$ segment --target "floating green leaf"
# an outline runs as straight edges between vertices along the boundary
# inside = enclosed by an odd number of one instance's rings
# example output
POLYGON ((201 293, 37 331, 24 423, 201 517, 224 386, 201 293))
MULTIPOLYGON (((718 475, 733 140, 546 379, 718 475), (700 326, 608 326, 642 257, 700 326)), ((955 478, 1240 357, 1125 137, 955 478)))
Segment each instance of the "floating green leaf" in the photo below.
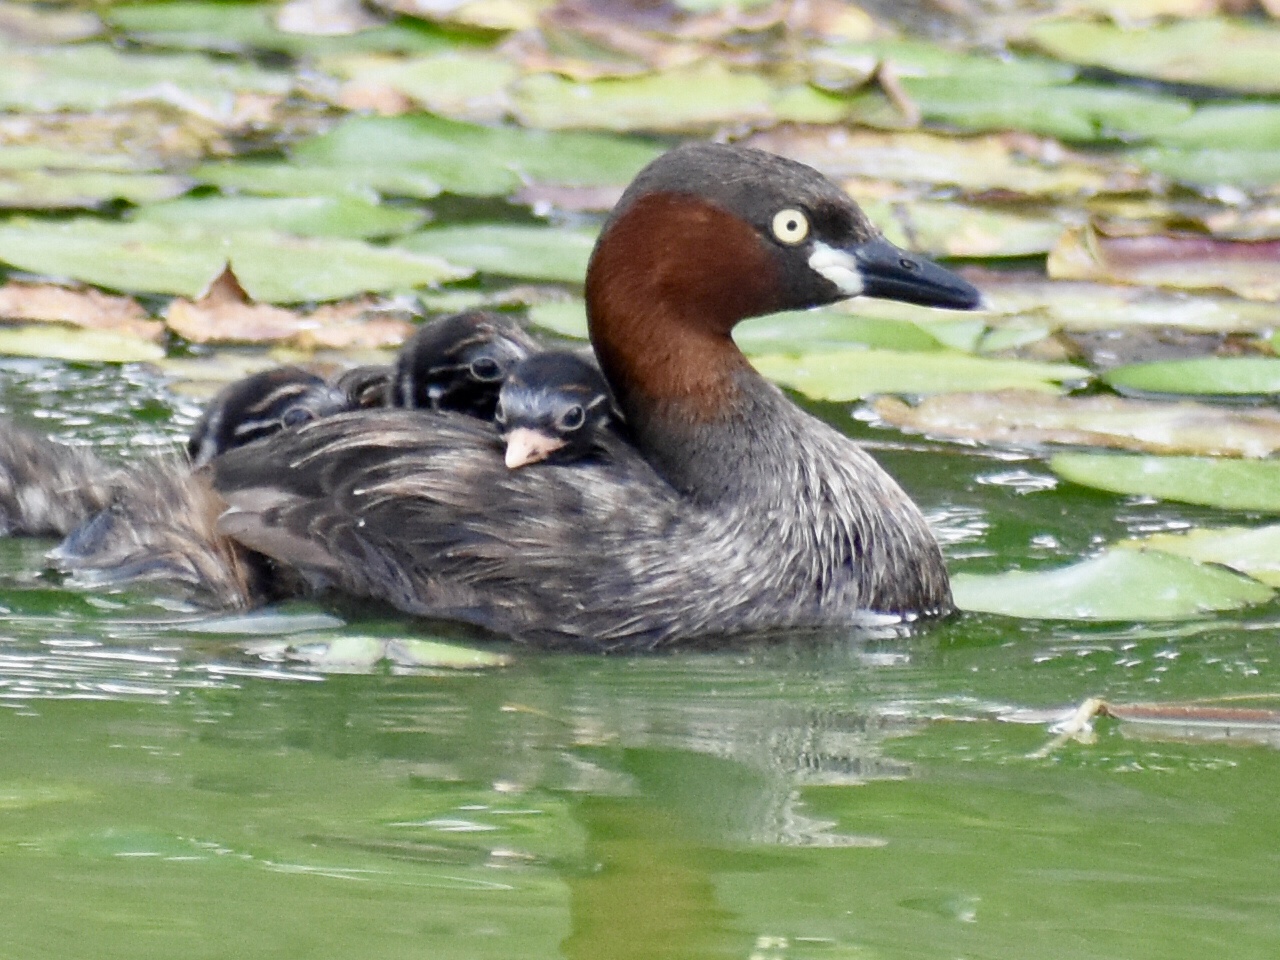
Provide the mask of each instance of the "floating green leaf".
POLYGON ((1280 104, 1264 103, 1213 105, 1199 107, 1188 119, 1162 133, 1159 138, 1162 145, 1202 149, 1256 151, 1280 150, 1280 104))
POLYGON ((1022 130, 1077 141, 1150 139, 1192 115, 1192 108, 1188 102, 1172 97, 1087 84, 1056 86, 1009 85, 998 81, 904 78, 903 85, 927 120, 969 130, 1022 130))
POLYGON ((787 312, 746 320, 734 330, 734 339, 743 351, 750 355, 775 354, 790 351, 812 351, 858 345, 902 351, 929 351, 943 349, 943 343, 930 331, 908 321, 864 317, 835 309, 817 309, 807 311, 787 312))
POLYGON ((1030 38, 1048 53, 1072 62, 1104 67, 1125 74, 1150 77, 1168 82, 1207 85, 1255 93, 1280 93, 1280 26, 1219 18, 1187 20, 1136 29, 1110 24, 1075 20, 1051 21, 1031 26, 1030 38))
POLYGON ((843 65, 856 77, 863 75, 865 65, 884 61, 890 63, 899 77, 915 79, 925 78, 991 82, 1018 87, 1043 87, 1070 83, 1077 75, 1076 67, 1041 57, 983 55, 958 51, 938 44, 915 40, 894 39, 868 42, 839 44, 818 48, 814 53, 815 69, 820 76, 837 73, 843 65))
POLYGON ((25 110, 100 109, 125 101, 156 100, 199 106, 202 111, 212 114, 228 112, 236 92, 286 93, 294 82, 289 75, 248 65, 215 61, 198 54, 155 54, 125 53, 107 45, 89 44, 38 50, 8 50, 4 55, 4 69, 0 71, 0 108, 25 110))
POLYGON ((1066 480, 1116 493, 1151 496, 1161 499, 1230 509, 1280 513, 1280 460, 1244 461, 1207 458, 1068 453, 1054 456, 1049 463, 1053 471, 1066 480))
MULTIPOLYGON (((814 351, 844 348, 855 345, 903 351, 931 351, 943 349, 943 344, 932 331, 906 320, 870 318, 837 309, 821 308, 813 310, 784 312, 746 320, 735 328, 733 336, 736 343, 747 355, 776 354, 790 350, 814 351)), ((579 299, 537 304, 529 310, 529 319, 533 325, 568 337, 587 338, 585 304, 579 299)))
POLYGON ((376 199, 378 194, 430 198, 443 191, 474 196, 502 196, 530 181, 578 186, 625 185, 635 173, 661 151, 641 141, 601 134, 536 132, 507 127, 484 127, 423 115, 389 118, 352 117, 321 136, 299 143, 290 162, 235 161, 206 164, 190 172, 192 176, 220 187, 268 196, 303 196, 317 194, 376 199))
POLYGON ((179 228, 197 227, 206 232, 239 232, 261 230, 272 230, 303 236, 362 238, 386 236, 402 233, 420 224, 425 216, 413 210, 397 209, 349 197, 316 196, 312 197, 201 197, 148 206, 138 211, 134 218, 136 222, 179 228))
POLYGON ((974 193, 995 190, 1036 196, 1091 195, 1105 191, 1108 179, 1107 166, 1096 158, 1069 157, 1056 164, 1023 155, 1007 137, 993 134, 961 138, 917 131, 887 132, 861 129, 800 127, 786 126, 765 131, 748 139, 745 143, 804 162, 839 180, 860 177, 906 184, 953 186, 974 193))
POLYGON ((529 321, 535 326, 562 336, 578 339, 587 339, 588 333, 585 305, 580 299, 567 301, 552 301, 535 305, 529 309, 529 321))
POLYGON ((1268 187, 1280 181, 1280 150, 1256 150, 1188 149, 1160 146, 1128 154, 1131 160, 1141 166, 1179 182, 1200 186, 1214 186, 1229 185, 1249 189, 1258 189, 1268 187))
POLYGON ((1160 551, 1185 557, 1201 563, 1217 563, 1252 577, 1272 587, 1280 587, 1280 525, 1270 525, 1252 529, 1239 527, 1191 530, 1184 533, 1169 533, 1157 534, 1138 540, 1123 542, 1117 546, 1160 551))
POLYGON ((1104 381, 1118 389, 1162 393, 1198 395, 1251 395, 1280 393, 1280 359, 1269 357, 1212 357, 1134 364, 1114 368, 1103 374, 1104 381))
POLYGON ((519 76, 519 70, 510 59, 488 51, 451 50, 437 55, 387 62, 383 59, 353 58, 330 65, 360 88, 389 88, 408 96, 426 109, 441 116, 469 120, 500 120, 510 107, 507 91, 519 76))
POLYGON ((85 329, 54 324, 33 324, 13 327, 0 325, 0 354, 57 359, 79 362, 127 363, 159 360, 164 357, 164 349, 154 342, 114 331, 85 329))
POLYGON ((229 261, 244 287, 256 300, 281 303, 337 299, 365 292, 400 290, 462 278, 469 272, 430 256, 342 239, 305 239, 264 231, 225 234, 149 223, 105 223, 94 219, 60 222, 12 221, 0 227, 0 261, 44 276, 70 278, 111 289, 197 296, 229 261))
POLYGON ((1024 618, 1098 620, 1178 620, 1195 618, 1214 611, 1229 610, 1267 601, 1273 592, 1259 582, 1228 571, 1164 553, 1129 550, 1108 550, 1097 556, 1064 568, 1044 571, 1012 571, 995 575, 955 574, 952 580, 954 598, 961 609, 1024 618))
POLYGON ((847 109, 839 99, 808 88, 778 89, 757 73, 731 72, 715 62, 643 76, 580 82, 549 74, 539 74, 518 82, 511 93, 517 119, 531 127, 546 129, 595 129, 619 131, 702 131, 726 125, 773 122, 783 119, 799 122, 833 122, 841 118, 847 109))
POLYGON ((344 36, 326 36, 282 31, 273 24, 279 8, 274 4, 226 2, 212 3, 169 2, 111 6, 103 12, 106 21, 150 45, 231 53, 252 49, 279 51, 296 55, 321 56, 362 51, 381 51, 410 53, 435 51, 464 41, 456 37, 447 37, 425 25, 391 24, 344 36))
POLYGON ((183 177, 160 174, 106 172, 90 170, 52 171, 45 170, 21 170, 12 172, 0 172, 0 207, 27 210, 93 208, 116 199, 138 204, 151 203, 179 196, 190 188, 190 181, 183 177))
POLYGON ((1071 365, 990 359, 949 352, 914 353, 889 350, 839 349, 801 355, 773 354, 755 357, 752 362, 761 373, 816 399, 848 401, 875 394, 923 394, 1016 388, 1054 391, 1062 381, 1087 379, 1088 371, 1071 365))
POLYGON ((303 166, 398 167, 431 175, 447 190, 460 193, 497 194, 508 192, 526 181, 579 185, 624 185, 662 150, 638 140, 603 134, 541 132, 508 127, 485 127, 426 116, 407 116, 393 118, 352 118, 317 138, 301 143, 294 152, 294 162, 303 166))
POLYGON ((1010 213, 981 206, 939 201, 891 202, 870 201, 863 203, 864 210, 891 241, 906 248, 937 256, 977 259, 982 258, 1015 257, 1048 253, 1064 230, 1061 220, 1049 213, 1037 215, 1010 213))
POLYGON ((595 231, 588 231, 496 224, 481 224, 446 227, 424 231, 400 240, 397 245, 413 251, 446 257, 452 262, 484 272, 513 277, 581 283, 595 239, 595 231))

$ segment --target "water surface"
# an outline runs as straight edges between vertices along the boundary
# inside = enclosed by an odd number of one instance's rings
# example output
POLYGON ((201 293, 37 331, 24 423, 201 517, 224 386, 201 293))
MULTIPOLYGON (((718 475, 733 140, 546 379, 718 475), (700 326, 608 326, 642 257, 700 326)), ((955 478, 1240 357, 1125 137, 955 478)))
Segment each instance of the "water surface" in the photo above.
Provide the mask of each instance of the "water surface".
MULTIPOLYGON (((265 644, 344 634, 439 638, 424 624, 318 604, 296 604, 228 624, 162 593, 89 591, 42 572, 43 542, 0 541, 0 877, 6 898, 0 957, 112 957, 749 958, 1130 958, 1274 958, 1280 948, 1280 860, 1273 822, 1280 767, 1269 730, 1153 728, 1101 719, 1095 743, 1052 743, 1051 721, 1090 695, 1124 703, 1265 695, 1274 691, 1278 606, 1186 624, 1077 625, 968 615, 933 626, 782 640, 733 650, 623 659, 514 652, 507 668, 470 672, 380 666, 356 675, 252 653, 265 644)), ((1120 536, 1204 517, 1197 509, 1135 502, 1054 484, 1041 461, 916 442, 858 424, 836 406, 819 411, 875 445, 939 525, 955 568, 984 570, 1065 562, 1120 536)), ((148 372, 22 361, 5 364, 0 395, 9 411, 56 433, 140 456, 174 449, 193 413, 148 372)))

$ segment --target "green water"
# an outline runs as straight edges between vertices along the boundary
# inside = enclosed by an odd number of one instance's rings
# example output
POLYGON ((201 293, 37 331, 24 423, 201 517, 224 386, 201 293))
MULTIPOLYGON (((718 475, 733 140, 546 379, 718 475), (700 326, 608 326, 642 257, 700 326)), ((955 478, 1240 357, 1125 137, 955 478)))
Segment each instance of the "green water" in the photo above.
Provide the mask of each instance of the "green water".
MULTIPOLYGON (((265 662, 245 649, 265 636, 300 638, 342 616, 351 630, 426 637, 423 625, 318 605, 289 606, 229 631, 167 596, 90 592, 39 573, 46 543, 0 542, 0 958, 77 957, 783 958, 1269 958, 1280 956, 1280 844, 1274 824, 1280 762, 1266 731, 1215 737, 1101 719, 1095 743, 1066 742, 1044 755, 1055 715, 1094 694, 1121 703, 1264 695, 1277 689, 1274 664, 1280 607, 1188 624, 1089 626, 968 616, 925 628, 788 640, 774 645, 629 660, 515 653, 506 669, 467 673, 385 669, 360 675, 326 674, 307 664, 265 662)), ((956 568, 991 569, 1062 562, 1105 540, 1206 515, 1052 485, 1041 461, 995 457, 869 431, 830 407, 833 421, 891 447, 878 453, 936 519, 956 568)), ((174 443, 193 414, 146 374, 27 363, 4 366, 4 405, 27 418, 38 408, 49 430, 121 448, 141 429, 150 450, 174 443)))

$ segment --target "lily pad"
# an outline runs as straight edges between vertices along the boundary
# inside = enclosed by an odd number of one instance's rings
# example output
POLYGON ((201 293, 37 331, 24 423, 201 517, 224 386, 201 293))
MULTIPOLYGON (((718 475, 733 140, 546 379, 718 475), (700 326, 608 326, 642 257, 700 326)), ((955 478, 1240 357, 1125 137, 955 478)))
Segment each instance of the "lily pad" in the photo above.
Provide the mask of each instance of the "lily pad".
POLYGON ((1097 556, 1064 568, 1042 571, 1012 571, 993 575, 957 574, 952 577, 953 594, 960 609, 1024 618, 1081 620, 1189 620, 1216 611, 1236 609, 1271 599, 1272 590, 1253 579, 1166 553, 1129 550, 1108 550, 1097 556))
POLYGON ((375 247, 354 240, 293 237, 265 231, 223 234, 190 227, 178 229, 151 223, 106 223, 94 220, 75 220, 56 223, 14 220, 0 227, 0 261, 40 275, 79 280, 109 289, 197 296, 229 261, 246 289, 257 301, 283 303, 339 299, 359 293, 408 289, 463 278, 470 272, 428 255, 375 247))
POLYGON ((1158 146, 1128 154, 1130 159, 1137 164, 1178 182, 1194 186, 1213 187, 1228 185, 1250 190, 1266 188, 1280 181, 1280 150, 1254 150, 1192 149, 1158 146))
POLYGON ((451 262, 470 267, 483 272, 513 277, 581 283, 595 240, 595 231, 572 230, 497 224, 479 224, 439 228, 421 232, 398 241, 397 246, 417 252, 447 257, 451 262))
POLYGON ((1231 509, 1272 513, 1280 512, 1280 460, 1226 460, 1202 457, 1169 457, 1074 453, 1065 453, 1052 457, 1050 468, 1065 480, 1117 493, 1148 496, 1166 500, 1231 509))
POLYGON ((421 224, 425 215, 412 210, 398 209, 349 197, 316 196, 312 197, 203 197, 147 206, 136 213, 134 221, 179 228, 196 227, 209 232, 239 232, 257 230, 272 230, 303 236, 366 238, 401 234, 421 224))
POLYGON ((151 100, 168 102, 212 116, 230 113, 236 92, 253 92, 283 95, 294 85, 290 75, 248 65, 215 61, 198 54, 151 54, 125 53, 103 44, 87 44, 38 50, 11 50, 4 52, 5 65, 0 74, 0 108, 23 110, 100 109, 124 102, 151 100))
POLYGON ((944 79, 954 81, 992 82, 1014 87, 1043 87, 1070 83, 1077 75, 1076 67, 1045 58, 1012 55, 996 56, 963 52, 942 45, 916 40, 893 39, 867 42, 837 44, 819 48, 813 53, 814 68, 820 82, 839 84, 839 73, 844 68, 855 80, 862 74, 867 63, 888 62, 901 79, 944 79))
POLYGON ((718 63, 711 63, 636 77, 603 79, 590 82, 579 82, 549 74, 535 75, 517 83, 511 92, 516 117, 527 126, 545 129, 596 129, 622 132, 638 130, 672 132, 704 131, 730 124, 761 124, 786 119, 808 122, 833 122, 841 118, 846 109, 839 99, 812 90, 798 95, 776 88, 758 73, 730 72, 718 63))
POLYGON ((152 341, 117 331, 87 329, 53 324, 36 324, 12 327, 0 327, 0 354, 55 359, 77 362, 123 363, 153 361, 164 358, 164 348, 152 341))
POLYGON ((1280 93, 1280 26, 1217 17, 1184 21, 1135 29, 1109 24, 1078 20, 1045 22, 1031 26, 1030 38, 1049 54, 1076 63, 1102 67, 1126 74, 1150 77, 1168 82, 1221 87, 1251 93, 1280 93))
POLYGON ((1159 138, 1162 145, 1202 149, 1259 151, 1280 150, 1280 104, 1259 103, 1200 106, 1191 117, 1166 131, 1159 138))
POLYGON ((878 416, 892 426, 937 437, 1002 445, 1033 446, 1048 444, 1103 447, 1164 454, 1188 454, 1260 458, 1280 452, 1280 411, 1138 400, 1109 396, 1062 397, 1040 392, 1011 390, 992 393, 943 394, 924 398, 914 406, 892 397, 877 398, 873 408, 878 416))
POLYGON ((224 2, 214 3, 167 2, 114 5, 106 9, 103 14, 108 23, 153 46, 231 53, 254 49, 317 57, 361 51, 424 53, 438 50, 459 42, 459 38, 447 38, 428 28, 394 24, 376 27, 348 36, 322 36, 282 31, 275 26, 276 4, 224 2))
POLYGON ((922 201, 895 203, 883 201, 866 201, 862 205, 866 213, 884 232, 887 238, 900 246, 930 255, 973 259, 1027 256, 1046 253, 1052 249, 1064 230, 1064 224, 1052 213, 1036 215, 1009 213, 985 207, 942 201, 922 201))
POLYGON ((1047 267, 1050 278, 1099 280, 1185 289, 1213 289, 1228 290, 1248 299, 1280 301, 1280 241, 1241 242, 1187 235, 1169 236, 1104 237, 1091 230, 1075 229, 1065 232, 1049 257, 1047 267))
POLYGON ((1214 563, 1229 567, 1273 587, 1280 587, 1280 524, 1254 528, 1238 527, 1190 530, 1184 533, 1168 533, 1156 534, 1139 540, 1125 541, 1117 546, 1149 550, 1155 550, 1182 556, 1201 563, 1214 563))
POLYGON ((565 337, 576 339, 587 339, 588 333, 585 305, 580 299, 567 301, 551 301, 534 305, 529 309, 529 320, 532 325, 565 337))
POLYGON ((1014 85, 984 80, 905 78, 902 84, 926 120, 967 130, 1022 130, 1072 141, 1142 140, 1158 138, 1161 132, 1191 116, 1193 107, 1186 101, 1169 96, 1088 84, 1049 86, 1014 85))
POLYGON ((369 91, 387 89, 406 96, 432 113, 456 119, 475 121, 499 121, 511 108, 507 90, 519 77, 519 70, 509 59, 488 51, 451 51, 432 56, 389 61, 384 58, 351 58, 329 66, 350 81, 344 98, 349 98, 351 90, 369 91))
POLYGON ((93 208, 114 200, 121 200, 136 204, 145 204, 174 198, 186 192, 192 183, 185 178, 174 175, 73 170, 69 171, 23 170, 10 172, 0 172, 0 208, 28 210, 93 208))
POLYGON ((1069 331, 1111 330, 1127 327, 1166 327, 1217 332, 1252 332, 1275 327, 1277 310, 1273 305, 1241 300, 1235 297, 1080 281, 1047 281, 1040 275, 1013 274, 988 271, 972 278, 982 288, 989 307, 988 322, 1025 324, 1030 321, 1069 331))
POLYGON ((190 175, 228 189, 273 196, 297 196, 318 193, 376 199, 377 194, 430 198, 443 191, 466 195, 501 196, 515 192, 526 181, 583 185, 625 185, 641 167, 658 155, 660 149, 641 141, 600 134, 538 132, 506 127, 483 127, 423 115, 388 118, 354 117, 325 134, 299 144, 289 162, 222 162, 197 167, 190 175))
POLYGON ((1280 359, 1269 357, 1203 357, 1191 359, 1135 364, 1113 368, 1102 375, 1104 381, 1117 389, 1176 394, 1211 395, 1252 395, 1280 393, 1280 359))
MULTIPOLYGON (((904 351, 931 351, 944 349, 944 343, 931 331, 907 320, 870 318, 833 308, 821 308, 812 310, 784 312, 747 320, 735 327, 733 339, 747 355, 776 354, 791 350, 813 351, 861 346, 904 351)), ((529 320, 535 326, 568 337, 583 339, 587 337, 585 305, 581 299, 539 303, 529 309, 529 320)))
POLYGON ((1103 191, 1114 174, 1096 160, 1062 154, 1061 147, 1054 149, 1055 162, 1045 162, 1026 155, 1026 151, 1006 135, 991 134, 961 138, 915 131, 891 133, 844 128, 782 127, 749 137, 746 144, 796 159, 818 169, 830 177, 841 180, 856 177, 907 184, 953 186, 973 193, 996 190, 1035 196, 1064 196, 1091 195, 1103 191))
POLYGON ((1066 364, 1047 364, 1013 360, 990 359, 943 351, 923 353, 873 349, 836 349, 818 353, 800 354, 769 354, 753 358, 753 365, 764 375, 815 399, 849 401, 876 394, 924 394, 1017 388, 1055 392, 1062 381, 1087 379, 1090 373, 1086 369, 1066 364))

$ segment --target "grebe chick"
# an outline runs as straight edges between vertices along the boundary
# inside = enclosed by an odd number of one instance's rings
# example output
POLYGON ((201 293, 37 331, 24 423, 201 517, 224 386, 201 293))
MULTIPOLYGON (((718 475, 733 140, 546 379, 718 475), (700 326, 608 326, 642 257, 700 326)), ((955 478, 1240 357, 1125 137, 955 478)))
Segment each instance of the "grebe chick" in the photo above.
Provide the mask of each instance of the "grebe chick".
POLYGON ((405 342, 399 352, 388 394, 388 406, 432 410, 452 410, 486 420, 492 419, 500 386, 514 365, 542 349, 515 321, 495 313, 476 310, 453 315, 427 323, 405 342))
POLYGON ((225 387, 214 396, 193 428, 187 444, 187 451, 193 466, 200 466, 223 452, 271 435, 287 427, 291 427, 352 408, 345 392, 322 378, 296 366, 287 366, 252 374, 225 387))
POLYGON ((547 351, 533 355, 517 364, 508 375, 500 391, 494 418, 506 447, 505 463, 509 470, 540 462, 565 463, 580 460, 588 456, 597 445, 599 433, 617 423, 619 418, 603 376, 596 365, 577 354, 566 351, 547 351))

